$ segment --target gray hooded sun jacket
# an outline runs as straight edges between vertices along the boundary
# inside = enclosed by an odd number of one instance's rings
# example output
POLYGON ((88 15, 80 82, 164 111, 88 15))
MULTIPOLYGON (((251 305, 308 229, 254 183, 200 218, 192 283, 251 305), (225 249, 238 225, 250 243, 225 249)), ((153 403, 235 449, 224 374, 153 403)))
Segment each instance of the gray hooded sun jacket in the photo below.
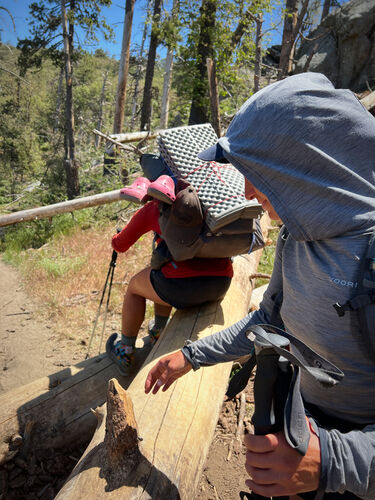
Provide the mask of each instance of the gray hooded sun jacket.
MULTIPOLYGON (((278 319, 285 329, 340 368, 346 376, 334 388, 326 389, 302 375, 301 392, 306 402, 315 405, 327 415, 352 423, 355 430, 344 433, 319 427, 322 461, 320 489, 329 492, 350 492, 362 499, 375 499, 375 360, 370 357, 358 328, 358 319, 355 313, 338 316, 333 306, 336 302, 344 303, 352 297, 357 286, 361 260, 367 249, 369 238, 375 229, 375 119, 349 90, 335 89, 326 77, 317 73, 304 73, 267 86, 249 99, 235 116, 225 136, 219 140, 226 158, 260 191, 267 196, 289 233, 285 242, 278 241, 272 277, 259 310, 225 330, 184 347, 183 352, 195 368, 232 360, 249 353, 253 346, 244 333, 251 324, 270 323, 275 297, 282 289, 283 300, 278 319)), ((375 325, 371 325, 372 334, 375 339, 375 325)))

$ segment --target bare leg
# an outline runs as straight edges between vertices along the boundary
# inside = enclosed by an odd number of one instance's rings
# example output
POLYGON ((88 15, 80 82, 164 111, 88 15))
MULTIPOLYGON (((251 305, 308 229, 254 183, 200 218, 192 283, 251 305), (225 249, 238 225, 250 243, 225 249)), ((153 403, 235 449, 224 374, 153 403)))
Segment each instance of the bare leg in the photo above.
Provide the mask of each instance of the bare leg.
POLYGON ((124 298, 122 310, 122 334, 128 337, 136 337, 144 320, 146 307, 146 299, 149 299, 159 306, 163 306, 164 312, 168 308, 172 308, 157 295, 150 281, 150 273, 151 269, 149 266, 133 276, 129 284, 124 298))
POLYGON ((157 303, 155 303, 154 306, 154 314, 157 315, 162 316, 169 317, 170 313, 172 309, 172 306, 168 305, 164 305, 157 303))

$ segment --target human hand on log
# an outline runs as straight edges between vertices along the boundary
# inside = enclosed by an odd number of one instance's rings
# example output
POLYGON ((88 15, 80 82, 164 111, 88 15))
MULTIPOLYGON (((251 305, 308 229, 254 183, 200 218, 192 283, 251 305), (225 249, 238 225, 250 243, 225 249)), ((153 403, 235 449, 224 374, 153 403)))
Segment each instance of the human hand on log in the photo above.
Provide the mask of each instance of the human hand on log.
POLYGON ((192 366, 180 350, 171 354, 169 354, 160 359, 156 365, 149 371, 145 384, 145 393, 148 394, 153 387, 152 394, 156 394, 163 385, 163 392, 167 390, 173 382, 191 370, 192 366))

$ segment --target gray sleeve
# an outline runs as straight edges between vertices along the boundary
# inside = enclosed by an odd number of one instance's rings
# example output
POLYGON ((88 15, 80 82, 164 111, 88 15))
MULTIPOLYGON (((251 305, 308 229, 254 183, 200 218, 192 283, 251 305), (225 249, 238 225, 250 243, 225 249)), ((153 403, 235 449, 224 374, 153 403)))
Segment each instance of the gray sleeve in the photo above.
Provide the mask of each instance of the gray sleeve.
POLYGON ((275 299, 282 288, 281 261, 283 245, 279 238, 276 248, 274 268, 270 282, 266 292, 258 310, 253 312, 233 325, 217 333, 194 342, 189 342, 183 347, 182 351, 195 370, 202 366, 213 365, 217 363, 231 361, 235 360, 252 352, 253 343, 247 339, 246 332, 251 324, 265 324, 270 323, 272 317, 272 323, 278 326, 281 322, 281 318, 275 318, 274 309, 275 299))
POLYGON ((322 491, 343 493, 344 491, 348 491, 360 498, 366 500, 371 500, 375 498, 375 424, 366 426, 363 430, 355 430, 345 433, 341 433, 336 429, 328 430, 319 427, 319 434, 321 449, 321 455, 322 459, 320 485, 319 487, 322 491))

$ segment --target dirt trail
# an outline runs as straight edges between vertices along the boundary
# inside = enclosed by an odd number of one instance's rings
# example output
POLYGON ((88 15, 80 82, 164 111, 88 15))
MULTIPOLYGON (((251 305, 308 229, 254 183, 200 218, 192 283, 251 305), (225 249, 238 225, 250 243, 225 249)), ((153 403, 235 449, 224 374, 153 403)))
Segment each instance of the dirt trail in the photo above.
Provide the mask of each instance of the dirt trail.
POLYGON ((0 392, 5 392, 38 378, 57 372, 63 367, 79 362, 82 358, 83 350, 76 344, 55 334, 52 323, 47 323, 41 319, 36 305, 27 294, 22 282, 22 277, 17 270, 0 259, 0 392))

